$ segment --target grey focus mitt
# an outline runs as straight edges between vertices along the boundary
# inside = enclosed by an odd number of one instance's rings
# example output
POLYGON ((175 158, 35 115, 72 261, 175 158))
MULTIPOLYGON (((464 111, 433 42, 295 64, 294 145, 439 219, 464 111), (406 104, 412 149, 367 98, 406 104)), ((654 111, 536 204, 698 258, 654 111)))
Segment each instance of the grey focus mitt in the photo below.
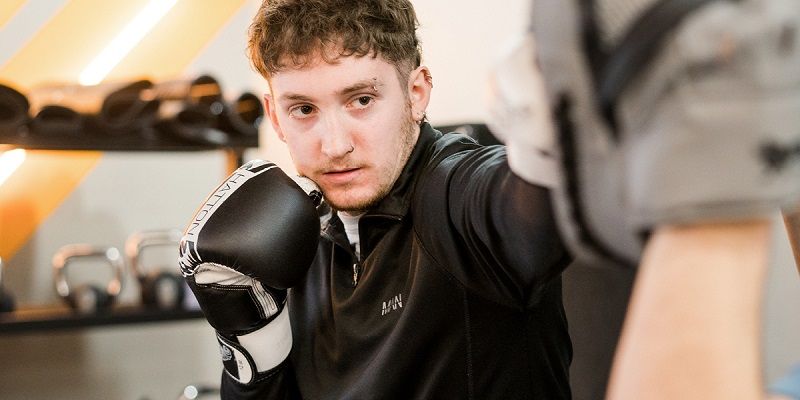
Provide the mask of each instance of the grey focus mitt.
POLYGON ((680 0, 536 0, 533 4, 532 31, 519 40, 496 67, 491 78, 493 99, 491 128, 509 146, 509 165, 518 175, 533 183, 550 186, 562 234, 577 257, 591 260, 604 259, 623 265, 637 265, 648 233, 658 225, 718 222, 770 216, 784 206, 794 205, 800 195, 800 8, 795 0, 688 1, 680 0))

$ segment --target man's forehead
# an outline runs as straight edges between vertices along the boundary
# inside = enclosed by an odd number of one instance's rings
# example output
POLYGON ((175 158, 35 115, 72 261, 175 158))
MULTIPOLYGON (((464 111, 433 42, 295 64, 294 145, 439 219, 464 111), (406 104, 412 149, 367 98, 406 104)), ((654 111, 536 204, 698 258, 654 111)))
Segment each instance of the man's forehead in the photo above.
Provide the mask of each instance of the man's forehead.
POLYGON ((324 93, 328 92, 335 94, 353 89, 365 88, 378 92, 392 79, 396 79, 395 71, 392 65, 378 58, 351 56, 338 57, 335 62, 318 59, 313 62, 296 67, 287 67, 273 74, 270 78, 270 85, 273 91, 273 95, 282 96, 286 92, 297 94, 305 94, 302 92, 324 93))
POLYGON ((350 57, 384 58, 377 52, 366 44, 361 48, 351 48, 351 46, 345 46, 342 38, 331 37, 329 38, 321 38, 306 48, 296 49, 297 51, 287 48, 277 59, 280 68, 296 68, 310 62, 315 62, 322 60, 332 63, 336 63, 343 59, 350 57))
POLYGON ((285 54, 278 59, 278 70, 276 73, 293 70, 301 70, 311 68, 315 66, 323 65, 336 66, 342 64, 352 63, 352 61, 371 61, 381 63, 391 64, 386 58, 376 53, 372 52, 365 54, 347 52, 340 48, 325 50, 319 49, 303 54, 285 54))

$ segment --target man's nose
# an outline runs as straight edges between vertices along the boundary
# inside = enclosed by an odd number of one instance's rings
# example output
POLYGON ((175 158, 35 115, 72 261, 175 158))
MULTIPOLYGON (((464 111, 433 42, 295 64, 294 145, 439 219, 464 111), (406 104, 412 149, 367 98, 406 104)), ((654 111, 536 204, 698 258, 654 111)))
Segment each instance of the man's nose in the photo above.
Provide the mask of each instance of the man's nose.
POLYGON ((333 159, 343 157, 354 150, 352 139, 348 125, 342 119, 335 115, 329 115, 325 117, 324 131, 322 134, 322 153, 328 157, 333 159))

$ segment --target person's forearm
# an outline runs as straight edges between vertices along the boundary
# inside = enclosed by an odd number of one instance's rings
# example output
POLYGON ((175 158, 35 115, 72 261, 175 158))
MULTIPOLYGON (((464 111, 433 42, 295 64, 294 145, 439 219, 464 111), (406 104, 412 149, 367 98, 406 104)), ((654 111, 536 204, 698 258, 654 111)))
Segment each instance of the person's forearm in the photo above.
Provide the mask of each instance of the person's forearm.
POLYGON ((784 212, 783 217, 789 240, 794 257, 795 264, 800 274, 800 206, 790 211, 784 212))
POLYGON ((610 399, 760 399, 762 391, 760 367, 760 308, 769 247, 769 221, 750 222, 682 227, 664 227, 655 232, 645 251, 612 371, 608 395, 610 399))

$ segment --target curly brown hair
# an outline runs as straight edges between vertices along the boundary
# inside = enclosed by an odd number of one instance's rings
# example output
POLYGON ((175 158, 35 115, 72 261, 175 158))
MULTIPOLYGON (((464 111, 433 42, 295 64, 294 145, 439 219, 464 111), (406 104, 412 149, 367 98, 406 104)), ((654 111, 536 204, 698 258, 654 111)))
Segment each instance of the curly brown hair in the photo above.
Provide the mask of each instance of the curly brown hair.
POLYGON ((364 56, 381 57, 394 65, 400 77, 405 79, 410 71, 420 65, 421 53, 416 32, 418 21, 410 0, 264 0, 250 26, 248 33, 248 54, 254 68, 266 79, 287 67, 299 68, 307 65, 318 56, 328 63, 335 63, 339 57, 354 56, 364 56))

